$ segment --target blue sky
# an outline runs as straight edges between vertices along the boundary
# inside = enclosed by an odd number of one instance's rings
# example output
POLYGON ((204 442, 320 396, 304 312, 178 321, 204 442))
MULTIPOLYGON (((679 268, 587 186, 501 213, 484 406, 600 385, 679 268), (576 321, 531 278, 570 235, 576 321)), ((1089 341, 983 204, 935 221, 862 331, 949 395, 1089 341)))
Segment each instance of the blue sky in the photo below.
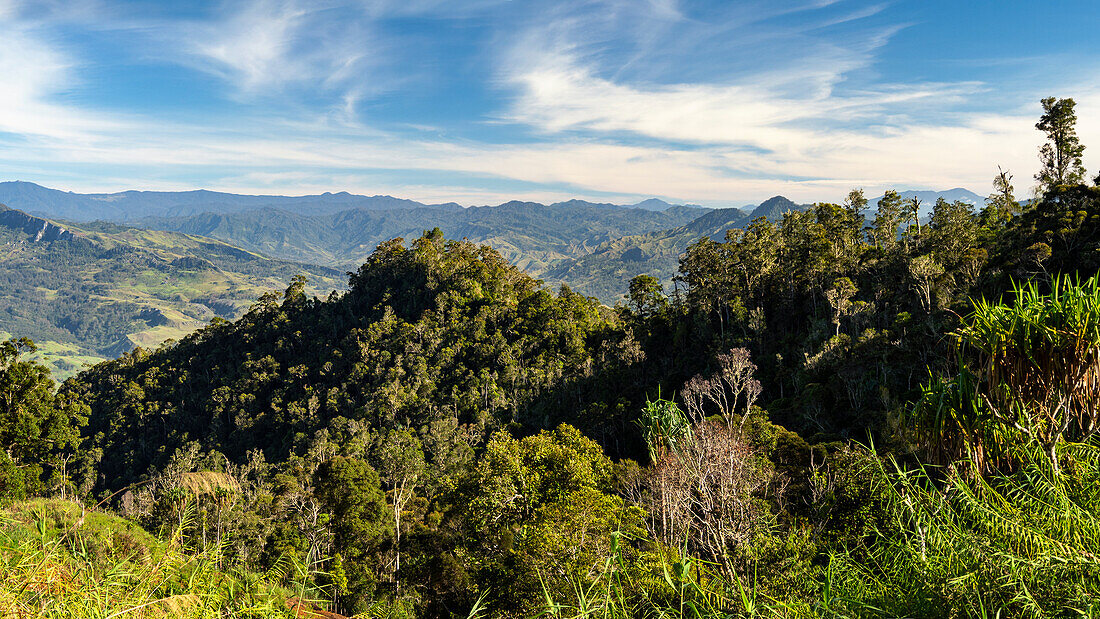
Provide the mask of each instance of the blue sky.
POLYGON ((1088 168, 1100 166, 1100 3, 998 1, 849 1, 533 0, 363 0, 354 3, 271 0, 205 2, 0 1, 4 43, 0 50, 0 180, 26 180, 73 191, 210 189, 252 193, 302 194, 336 190, 482 205, 517 198, 548 202, 572 197, 625 202, 650 197, 715 206, 744 205, 781 193, 796 200, 839 200, 851 187, 941 189, 962 186, 986 194, 998 164, 1013 171, 1019 195, 1028 194, 1037 165, 1039 98, 1050 96, 1075 97, 1088 168))

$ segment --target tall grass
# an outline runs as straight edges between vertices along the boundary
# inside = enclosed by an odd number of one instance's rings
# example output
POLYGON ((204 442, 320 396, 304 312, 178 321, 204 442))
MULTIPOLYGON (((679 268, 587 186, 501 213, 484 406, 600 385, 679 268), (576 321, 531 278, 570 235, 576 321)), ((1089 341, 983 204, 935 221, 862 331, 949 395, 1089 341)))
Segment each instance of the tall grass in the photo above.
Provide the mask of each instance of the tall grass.
POLYGON ((1040 444, 1028 443, 1009 448, 1018 466, 1015 471, 984 478, 961 474, 958 469, 941 472, 922 468, 891 471, 894 529, 857 553, 839 552, 831 556, 825 584, 833 595, 826 616, 945 617, 1100 617, 1100 448, 1086 444, 1063 444, 1060 455, 1066 465, 1061 471, 1053 466, 1040 444))
POLYGON ((85 510, 71 502, 38 500, 22 504, 0 516, 0 612, 1 618, 44 617, 87 618, 182 617, 291 617, 286 601, 293 596, 306 599, 314 592, 305 586, 308 575, 286 561, 265 574, 218 569, 217 551, 186 552, 177 535, 166 543, 158 543, 142 532, 136 535, 122 519, 85 510), (285 582, 302 582, 300 587, 286 588, 285 582))
POLYGON ((1012 296, 1004 303, 975 300, 973 310, 953 335, 958 346, 960 373, 951 379, 933 378, 913 413, 918 442, 928 448, 927 455, 941 464, 965 458, 981 474, 1015 467, 1011 452, 1003 447, 1027 441, 1041 446, 1054 467, 1058 467, 1057 448, 1063 442, 1086 442, 1100 430, 1100 277, 1095 276, 1084 282, 1062 275, 1051 280, 1049 294, 1042 293, 1035 282, 1015 286, 1012 296))
POLYGON ((676 619, 717 619, 765 617, 812 617, 811 607, 803 602, 777 600, 763 593, 761 584, 753 577, 747 585, 736 578, 731 582, 725 578, 721 566, 689 556, 680 556, 674 551, 648 552, 647 561, 639 561, 638 556, 620 543, 620 534, 614 534, 610 553, 596 571, 596 576, 585 581, 573 580, 572 589, 566 596, 554 596, 548 587, 544 586, 543 613, 539 616, 554 619, 622 619, 645 618, 676 619))

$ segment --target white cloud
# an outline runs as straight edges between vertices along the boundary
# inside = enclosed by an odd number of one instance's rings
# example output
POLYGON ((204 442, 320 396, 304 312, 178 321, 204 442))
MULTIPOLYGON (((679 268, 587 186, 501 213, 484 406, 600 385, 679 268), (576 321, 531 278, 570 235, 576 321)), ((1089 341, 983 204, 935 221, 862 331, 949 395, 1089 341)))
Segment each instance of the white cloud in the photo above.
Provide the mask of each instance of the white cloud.
POLYGON ((293 40, 298 24, 305 12, 287 2, 260 1, 250 5, 228 20, 208 29, 208 33, 195 42, 195 52, 207 57, 239 77, 240 85, 247 90, 297 78, 298 67, 288 60, 288 56, 293 47, 293 40))
MULTIPOLYGON (((700 23, 675 1, 654 0, 648 6, 624 0, 591 3, 598 16, 590 21, 561 8, 550 27, 506 34, 500 76, 517 96, 496 118, 534 130, 535 141, 509 144, 410 137, 365 126, 355 119, 369 66, 394 50, 372 38, 371 21, 385 16, 459 11, 433 0, 368 4, 365 22, 335 23, 303 5, 259 0, 212 21, 163 27, 163 57, 186 47, 192 54, 186 59, 253 94, 297 87, 333 90, 334 108, 293 115, 277 107, 207 124, 177 118, 110 114, 77 105, 69 94, 80 87, 81 60, 49 36, 48 27, 8 18, 0 62, 6 85, 0 92, 0 131, 16 137, 0 141, 0 177, 27 170, 49 185, 49 170, 71 182, 66 189, 185 188, 204 187, 232 191, 295 194, 345 190, 468 204, 496 203, 515 198, 547 202, 574 197, 625 202, 649 196, 714 205, 738 205, 781 194, 797 200, 839 199, 854 185, 875 192, 890 186, 940 188, 963 186, 983 192, 998 163, 1014 170, 1021 195, 1036 165, 1035 148, 1042 136, 1033 129, 1042 92, 1000 92, 976 83, 891 84, 871 81, 855 89, 850 76, 873 66, 873 50, 887 41, 879 30, 843 49, 832 43, 808 45, 805 57, 768 66, 676 80, 660 74, 656 56, 685 68, 701 46, 687 44, 685 32, 705 31, 705 42, 723 36, 720 28, 700 23), (995 95, 1006 113, 975 113, 974 102, 995 95), (629 45, 613 39, 625 19, 629 45), (100 171, 80 179, 77 169, 94 167, 100 171), (609 60, 608 48, 628 50, 609 60)), ((1100 152, 1100 91, 1076 89, 1080 133, 1089 157, 1100 152)), ((497 0, 466 8, 483 11, 497 0)))
POLYGON ((0 133, 67 142, 83 142, 93 139, 94 134, 119 129, 126 121, 81 109, 73 104, 57 103, 57 97, 79 86, 78 63, 48 42, 47 38, 34 27, 3 19, 0 12, 0 24, 4 29, 4 43, 0 48, 0 73, 3 77, 3 86, 0 90, 0 133))

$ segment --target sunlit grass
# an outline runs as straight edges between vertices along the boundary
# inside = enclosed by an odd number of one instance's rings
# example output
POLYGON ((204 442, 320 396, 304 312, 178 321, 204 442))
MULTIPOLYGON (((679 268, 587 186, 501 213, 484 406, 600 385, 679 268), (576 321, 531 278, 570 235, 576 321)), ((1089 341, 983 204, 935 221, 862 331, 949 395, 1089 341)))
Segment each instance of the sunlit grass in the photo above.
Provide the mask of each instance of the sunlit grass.
POLYGON ((131 523, 115 516, 87 510, 72 502, 42 499, 20 503, 0 514, 0 574, 0 618, 47 617, 88 618, 143 617, 266 617, 293 616, 286 604, 290 596, 308 600, 312 590, 287 588, 286 582, 305 581, 306 574, 296 574, 294 565, 284 564, 264 574, 217 568, 216 552, 189 552, 177 534, 162 543, 131 523))

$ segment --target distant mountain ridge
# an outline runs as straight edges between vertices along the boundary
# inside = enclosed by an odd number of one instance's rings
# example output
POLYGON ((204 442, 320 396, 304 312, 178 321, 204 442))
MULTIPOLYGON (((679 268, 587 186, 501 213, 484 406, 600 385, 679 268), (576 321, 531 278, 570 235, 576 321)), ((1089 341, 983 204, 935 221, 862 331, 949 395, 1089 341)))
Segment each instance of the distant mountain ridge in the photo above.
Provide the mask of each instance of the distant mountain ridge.
POLYGON ((329 214, 302 214, 280 209, 266 209, 224 214, 207 213, 181 218, 145 218, 135 223, 147 228, 169 230, 215 238, 271 257, 343 268, 355 268, 371 254, 379 243, 398 237, 417 238, 425 229, 440 228, 448 238, 463 238, 490 245, 514 264, 537 276, 556 262, 588 254, 602 243, 629 235, 669 229, 685 225, 710 210, 697 207, 669 205, 663 210, 624 207, 573 200, 549 205, 530 202, 511 201, 498 206, 443 209, 424 207, 413 209, 381 210, 350 209, 329 214))
MULTIPOLYGON (((344 192, 302 196, 281 196, 243 195, 201 190, 177 192, 130 191, 102 194, 83 194, 58 190, 23 181, 0 182, 0 202, 30 214, 76 221, 103 220, 125 222, 148 216, 186 216, 209 212, 230 213, 268 207, 289 209, 301 212, 331 213, 352 208, 378 210, 424 207, 422 203, 385 195, 361 196, 344 192)), ((457 203, 431 205, 445 210, 461 208, 457 203)))
MULTIPOLYGON (((355 209, 376 211, 431 208, 450 212, 464 207, 454 202, 431 204, 385 195, 370 196, 351 194, 345 191, 302 196, 248 195, 201 190, 172 192, 160 191, 126 191, 111 193, 78 193, 59 190, 23 181, 0 182, 0 203, 30 214, 76 221, 105 220, 119 222, 130 222, 145 217, 186 217, 205 213, 228 214, 267 208, 280 209, 302 214, 320 215, 355 209)), ((663 211, 675 206, 654 197, 634 204, 624 205, 573 200, 557 203, 549 206, 575 204, 663 211)))
MULTIPOLYGON (((985 203, 985 197, 963 188, 955 188, 941 191, 929 190, 910 190, 898 192, 903 200, 910 200, 914 197, 918 198, 921 202, 919 214, 922 219, 930 217, 934 205, 940 197, 949 202, 957 201, 972 205, 977 212, 985 203)), ((869 200, 868 207, 865 212, 873 217, 878 201, 885 195, 881 195, 869 200)))

